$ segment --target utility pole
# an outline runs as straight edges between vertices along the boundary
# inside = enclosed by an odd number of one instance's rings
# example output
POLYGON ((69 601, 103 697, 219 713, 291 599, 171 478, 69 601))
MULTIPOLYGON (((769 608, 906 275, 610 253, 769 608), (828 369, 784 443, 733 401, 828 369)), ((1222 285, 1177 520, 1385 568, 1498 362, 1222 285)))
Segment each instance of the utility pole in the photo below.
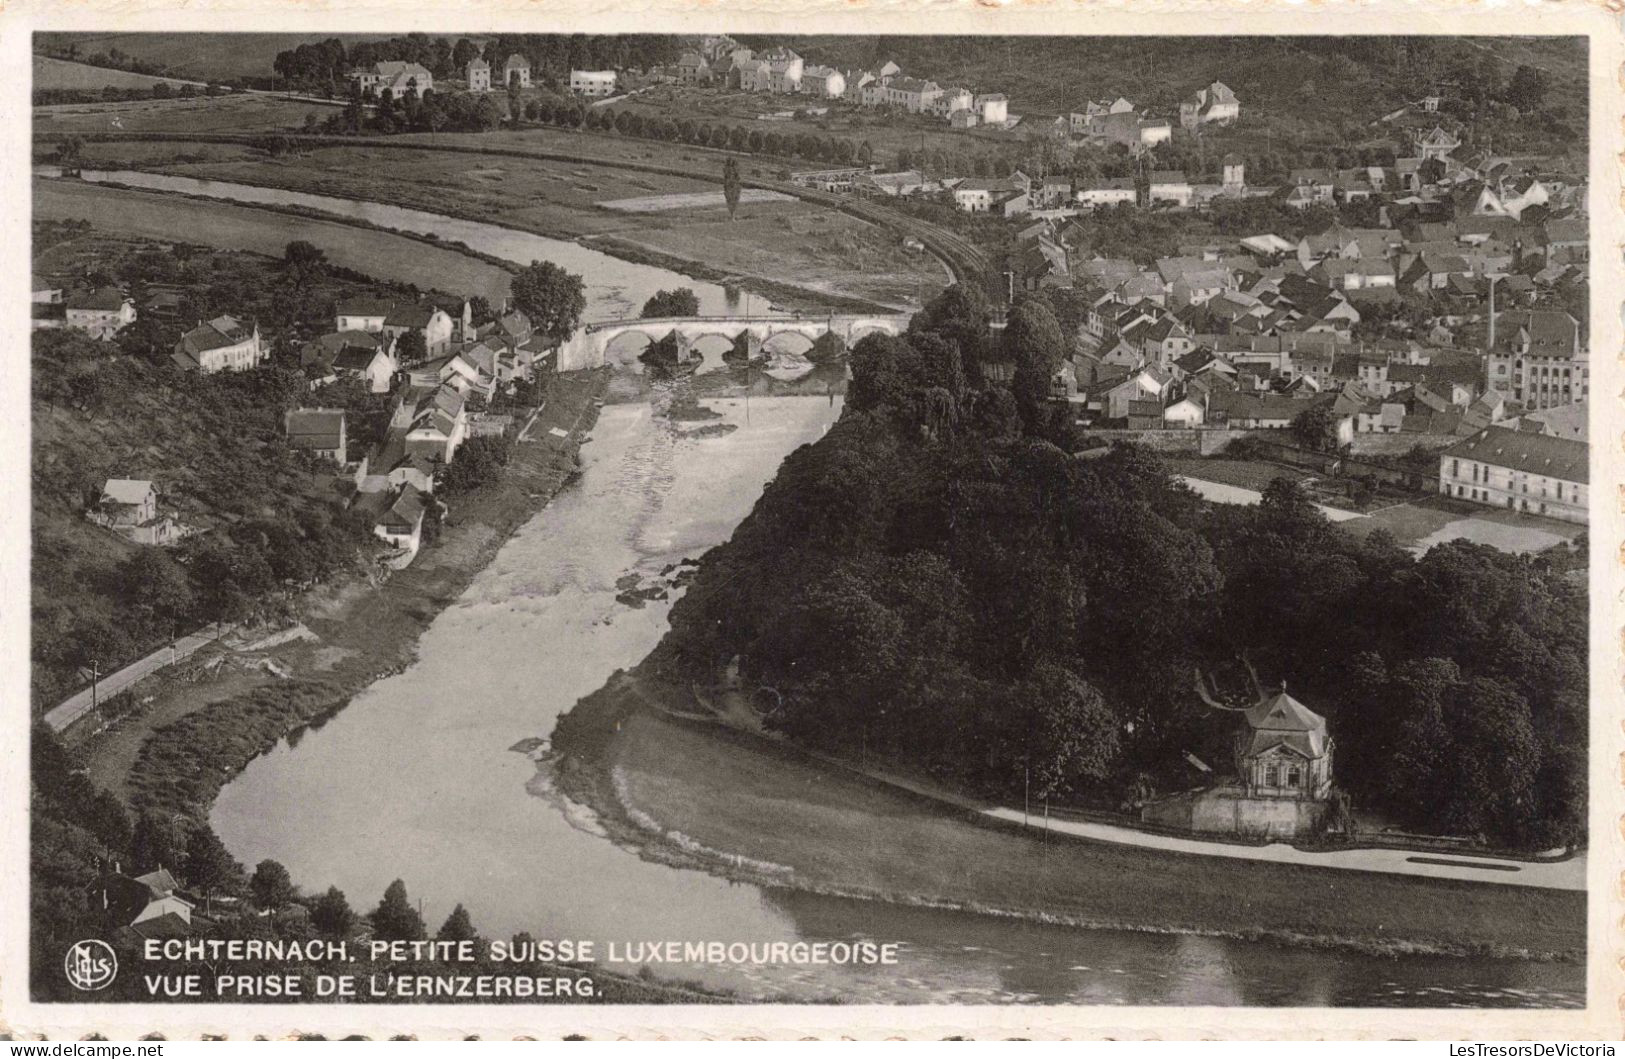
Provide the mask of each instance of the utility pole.
POLYGON ((99 659, 93 659, 92 702, 92 710, 99 709, 99 659))

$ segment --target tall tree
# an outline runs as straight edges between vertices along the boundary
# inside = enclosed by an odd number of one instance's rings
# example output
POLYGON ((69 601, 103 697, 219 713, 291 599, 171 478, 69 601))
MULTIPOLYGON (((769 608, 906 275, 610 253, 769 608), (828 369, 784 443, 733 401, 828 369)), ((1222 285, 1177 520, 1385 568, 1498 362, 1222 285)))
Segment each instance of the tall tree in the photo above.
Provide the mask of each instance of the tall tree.
POLYGON ((436 933, 436 941, 472 941, 478 938, 470 916, 463 904, 458 903, 436 933))
POLYGON ((250 890, 256 905, 262 909, 276 911, 293 901, 297 895, 297 891, 286 868, 276 860, 266 859, 258 864, 250 880, 250 890))
POLYGON ((1047 401, 1054 376, 1067 352, 1067 346, 1055 317, 1046 304, 1035 298, 1025 298, 1019 301, 1009 317, 1003 338, 1006 357, 1015 364, 1011 389, 1029 426, 1036 424, 1047 401))
POLYGON ((730 218, 734 220, 740 200, 742 187, 739 169, 737 160, 730 157, 725 161, 722 180, 723 191, 730 218))
POLYGON ((355 916, 343 892, 335 886, 331 886, 315 903, 311 912, 311 920, 316 929, 324 935, 332 937, 342 937, 348 934, 354 925, 355 916))
POLYGON ((375 936, 383 940, 423 940, 426 936, 426 930, 421 915, 411 904, 403 880, 397 879, 388 886, 380 903, 371 916, 375 936))
POLYGON ((580 276, 567 272, 552 262, 534 261, 511 279, 511 290, 515 306, 528 315, 536 329, 550 338, 562 341, 573 332, 586 306, 583 282, 580 276))

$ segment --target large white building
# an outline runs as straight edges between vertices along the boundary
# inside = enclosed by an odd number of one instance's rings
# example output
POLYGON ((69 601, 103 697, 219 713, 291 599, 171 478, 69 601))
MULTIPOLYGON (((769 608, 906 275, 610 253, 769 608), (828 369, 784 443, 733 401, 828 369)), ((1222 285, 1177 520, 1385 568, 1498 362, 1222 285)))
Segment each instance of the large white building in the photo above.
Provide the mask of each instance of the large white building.
POLYGON ((1571 522, 1588 522, 1589 445, 1582 441, 1493 425, 1440 453, 1440 494, 1492 507, 1540 515, 1571 522))

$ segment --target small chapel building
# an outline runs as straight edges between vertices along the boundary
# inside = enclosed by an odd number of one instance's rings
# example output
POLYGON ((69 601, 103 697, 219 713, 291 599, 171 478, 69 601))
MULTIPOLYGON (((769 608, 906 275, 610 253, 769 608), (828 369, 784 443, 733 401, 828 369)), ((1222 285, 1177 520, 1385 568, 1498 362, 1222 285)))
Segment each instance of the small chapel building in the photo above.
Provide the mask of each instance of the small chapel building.
POLYGON ((1325 816, 1332 787, 1333 744, 1325 719, 1288 694, 1284 682, 1277 691, 1263 695, 1257 703, 1241 712, 1242 723, 1234 739, 1234 776, 1197 790, 1183 792, 1150 801, 1141 807, 1142 822, 1166 828, 1250 838, 1290 839, 1314 834, 1325 816))
POLYGON ((1235 768, 1242 787, 1250 796, 1263 798, 1324 799, 1330 792, 1332 773, 1332 741, 1327 733, 1326 720, 1287 694, 1285 682, 1275 694, 1266 696, 1244 713, 1245 723, 1235 740, 1235 768))

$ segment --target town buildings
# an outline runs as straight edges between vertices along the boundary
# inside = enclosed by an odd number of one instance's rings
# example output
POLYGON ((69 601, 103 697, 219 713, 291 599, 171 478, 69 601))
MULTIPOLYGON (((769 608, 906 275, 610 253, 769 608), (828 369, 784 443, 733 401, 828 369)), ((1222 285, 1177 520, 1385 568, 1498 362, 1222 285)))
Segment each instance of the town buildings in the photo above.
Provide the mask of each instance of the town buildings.
POLYGON ((491 68, 489 63, 481 57, 477 56, 470 60, 465 69, 465 78, 469 92, 488 92, 492 89, 491 68))

